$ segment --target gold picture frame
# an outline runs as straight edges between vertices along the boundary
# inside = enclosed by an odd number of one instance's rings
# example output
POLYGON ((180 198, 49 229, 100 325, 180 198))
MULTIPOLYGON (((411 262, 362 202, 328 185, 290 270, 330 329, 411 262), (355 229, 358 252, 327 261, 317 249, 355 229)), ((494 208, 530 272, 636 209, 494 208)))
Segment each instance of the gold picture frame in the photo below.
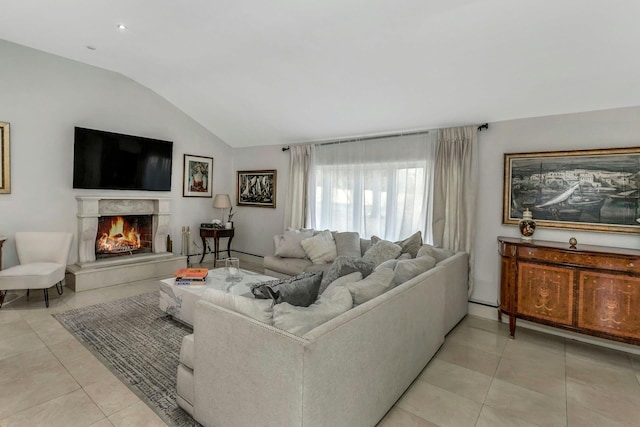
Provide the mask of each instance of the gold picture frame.
POLYGON ((6 122, 0 122, 0 194, 7 194, 11 192, 10 167, 10 124, 6 122))
POLYGON ((518 153, 504 153, 503 224, 517 225, 524 210, 529 209, 538 227, 584 230, 605 232, 640 233, 640 147, 625 148, 518 153))
POLYGON ((276 202, 277 170, 257 170, 255 171, 237 171, 237 180, 236 203, 239 206, 246 206, 276 208, 276 202))

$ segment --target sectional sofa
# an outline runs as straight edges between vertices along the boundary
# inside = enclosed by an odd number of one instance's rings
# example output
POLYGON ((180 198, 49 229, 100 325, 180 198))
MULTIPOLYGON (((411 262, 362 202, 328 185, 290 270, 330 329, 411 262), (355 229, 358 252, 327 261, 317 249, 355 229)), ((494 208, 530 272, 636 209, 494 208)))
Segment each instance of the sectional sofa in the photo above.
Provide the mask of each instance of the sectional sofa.
POLYGON ((300 336, 293 334, 205 300, 196 303, 194 334, 184 338, 178 373, 178 403, 204 426, 372 426, 379 422, 424 368, 444 341, 445 335, 467 314, 468 257, 466 253, 455 253, 430 269, 378 296, 343 313, 300 336))

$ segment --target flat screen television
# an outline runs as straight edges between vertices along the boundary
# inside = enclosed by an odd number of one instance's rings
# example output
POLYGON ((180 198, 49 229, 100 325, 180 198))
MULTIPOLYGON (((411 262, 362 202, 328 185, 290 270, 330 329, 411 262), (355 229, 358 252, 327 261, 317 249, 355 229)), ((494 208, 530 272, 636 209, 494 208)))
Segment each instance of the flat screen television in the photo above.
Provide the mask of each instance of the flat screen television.
POLYGON ((74 150, 73 188, 166 191, 171 191, 172 154, 173 142, 78 127, 75 126, 74 150))

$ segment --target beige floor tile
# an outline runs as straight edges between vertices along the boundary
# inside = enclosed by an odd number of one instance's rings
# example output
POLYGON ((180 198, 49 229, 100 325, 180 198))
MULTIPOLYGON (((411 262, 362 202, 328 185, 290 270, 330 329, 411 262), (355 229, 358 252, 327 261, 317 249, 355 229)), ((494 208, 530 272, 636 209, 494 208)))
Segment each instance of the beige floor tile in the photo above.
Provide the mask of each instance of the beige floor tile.
POLYGON ((482 404, 488 391, 492 377, 436 358, 429 363, 419 378, 420 380, 449 391, 456 394, 470 399, 478 403, 482 404))
POLYGON ((8 309, 9 305, 4 305, 0 310, 0 325, 5 325, 3 324, 9 323, 22 319, 22 317, 19 311, 12 310, 8 309))
POLYGON ((95 423, 90 425, 89 427, 114 427, 112 423, 106 418, 103 419, 95 423))
POLYGON ((168 425, 145 404, 140 401, 110 416, 109 417, 109 421, 116 427, 142 426, 149 427, 165 427, 168 425))
POLYGON ((576 404, 572 402, 568 402, 567 407, 568 423, 568 427, 582 427, 587 426, 610 427, 620 427, 631 426, 628 424, 619 422, 598 413, 588 408, 576 404))
POLYGON ((60 343, 70 339, 74 339, 71 333, 69 332, 61 325, 54 319, 52 319, 49 327, 44 327, 44 326, 39 329, 34 329, 43 342, 47 345, 52 345, 60 343))
POLYGON ((0 387, 0 419, 4 419, 18 412, 32 407, 64 395, 80 388, 80 387, 62 366, 59 365, 50 369, 34 372, 33 374, 12 383, 10 387, 0 387))
POLYGON ((32 333, 33 331, 29 324, 21 318, 14 321, 2 324, 2 339, 20 336, 21 335, 32 333))
POLYGON ((66 369, 79 384, 84 387, 97 382, 109 380, 116 376, 92 354, 89 354, 85 356, 77 358, 71 361, 67 361, 63 363, 66 369))
POLYGON ((482 405, 472 400, 432 385, 424 381, 416 381, 399 401, 397 406, 441 427, 470 427, 474 426, 478 418, 482 405))
POLYGON ((640 386, 635 375, 635 371, 630 368, 625 368, 617 364, 609 364, 568 356, 566 362, 566 372, 567 377, 580 383, 593 386, 604 393, 612 392, 640 395, 640 386))
POLYGON ((632 368, 631 360, 628 354, 623 352, 574 340, 567 340, 566 347, 567 356, 572 357, 599 362, 618 365, 625 368, 632 368))
POLYGON ((638 425, 638 420, 640 420, 640 395, 627 393, 618 393, 614 390, 607 391, 603 391, 603 388, 596 384, 584 384, 569 378, 567 380, 567 397, 568 405, 574 405, 587 408, 615 421, 632 425, 638 425))
POLYGON ((545 359, 543 358, 535 360, 529 359, 514 359, 503 357, 500 362, 495 375, 495 378, 544 394, 551 397, 556 397, 565 400, 566 396, 565 379, 565 367, 563 359, 555 357, 545 359))
POLYGON ((630 354, 629 357, 631 361, 632 367, 635 370, 639 373, 640 373, 640 355, 634 354, 630 354))
POLYGON ((396 406, 394 406, 389 413, 385 416, 381 422, 377 424, 377 427, 438 427, 437 425, 429 422, 415 415, 396 406))
POLYGON ((477 423, 475 427, 536 427, 540 425, 528 422, 507 412, 484 405, 482 409, 477 423))
POLYGON ((517 418, 533 424, 548 426, 566 426, 566 403, 565 399, 554 398, 498 379, 494 379, 485 400, 485 405, 493 408, 517 418))
POLYGON ((500 360, 500 356, 480 350, 457 341, 447 339, 436 355, 436 358, 456 365, 461 366, 486 375, 493 376, 500 360))
POLYGON ((498 322, 493 320, 485 319, 470 315, 468 315, 462 320, 458 326, 459 327, 478 329, 501 335, 508 336, 509 330, 508 324, 498 322))
POLYGON ((63 364, 75 360, 79 358, 83 358, 91 355, 90 351, 85 348, 82 344, 73 337, 69 339, 55 344, 49 345, 50 350, 54 353, 63 364))
POLYGON ((70 393, 17 413, 3 420, 2 425, 7 427, 38 426, 65 427, 84 427, 92 424, 100 420, 104 419, 104 415, 99 409, 91 400, 82 389, 80 389, 70 393))
POLYGON ((456 342, 463 343, 468 346, 480 350, 499 356, 502 354, 509 338, 490 332, 478 329, 464 328, 455 328, 447 337, 447 339, 456 342))
POLYGON ((29 333, 7 338, 0 338, 0 360, 25 352, 45 348, 44 344, 34 332, 29 332, 29 333))
POLYGON ((516 360, 528 360, 532 361, 556 359, 557 363, 561 364, 564 363, 565 351, 565 345, 563 339, 549 335, 545 335, 535 331, 531 331, 521 327, 517 332, 516 338, 509 340, 502 355, 504 357, 516 360))
POLYGON ((0 363, 0 386, 11 387, 13 384, 31 376, 38 372, 52 370, 61 366, 60 362, 48 348, 43 347, 35 350, 25 352, 3 359, 0 363))
POLYGON ((101 381, 90 384, 83 388, 86 392, 102 411, 105 415, 110 416, 138 402, 138 397, 133 393, 120 381, 115 377, 109 377, 101 381))

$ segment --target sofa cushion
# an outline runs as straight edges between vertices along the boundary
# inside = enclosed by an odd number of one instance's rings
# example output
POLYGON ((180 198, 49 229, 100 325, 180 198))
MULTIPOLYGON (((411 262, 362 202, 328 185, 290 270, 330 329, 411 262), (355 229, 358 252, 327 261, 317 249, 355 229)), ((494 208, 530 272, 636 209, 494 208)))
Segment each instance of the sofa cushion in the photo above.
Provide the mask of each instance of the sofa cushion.
POLYGON ((348 283, 359 281, 363 279, 362 273, 358 271, 351 273, 342 276, 330 283, 324 291, 322 295, 326 294, 329 295, 334 292, 335 292, 335 288, 340 287, 344 287, 348 283))
POLYGON ((301 306, 306 307, 312 304, 318 298, 318 291, 323 275, 320 271, 313 273, 304 273, 290 278, 267 281, 258 283, 251 285, 251 290, 255 297, 259 299, 273 299, 276 304, 284 302, 297 306, 301 306))
POLYGON ((436 247, 428 244, 423 244, 418 252, 418 256, 429 255, 435 258, 436 262, 439 262, 454 255, 454 251, 448 249, 436 247))
POLYGON ((179 362, 184 365, 191 369, 195 368, 194 367, 193 359, 194 357, 194 334, 190 334, 183 337, 182 344, 180 349, 179 358, 179 362))
POLYGON ((330 284, 341 276, 357 271, 361 273, 363 278, 368 276, 373 271, 374 267, 373 262, 357 257, 353 257, 339 256, 331 265, 323 277, 319 291, 320 296, 330 284))
POLYGON ((403 240, 395 242, 397 244, 401 247, 402 253, 406 253, 410 254, 412 258, 416 258, 417 254, 423 243, 422 238, 421 231, 414 232, 415 233, 403 240))
POLYGON ((411 255, 408 253, 402 253, 398 258, 385 261, 377 266, 375 269, 376 270, 383 268, 388 268, 395 269, 398 262, 402 260, 411 259, 411 255))
POLYGON ((388 241, 384 240, 379 240, 371 246, 363 256, 363 260, 364 259, 373 263, 375 268, 376 267, 383 262, 388 260, 397 258, 401 253, 401 247, 398 245, 388 241))
POLYGON ((294 276, 303 273, 307 267, 313 265, 311 261, 307 259, 286 258, 282 258, 270 255, 264 257, 263 261, 264 269, 271 270, 291 276, 294 276))
POLYGON ((330 268, 332 264, 333 263, 325 263, 323 264, 312 264, 304 268, 304 272, 308 272, 312 273, 317 272, 326 273, 330 268))
POLYGON ((401 284, 436 266, 436 259, 428 255, 423 255, 423 256, 411 259, 402 260, 398 261, 394 270, 394 281, 396 285, 401 284))
POLYGON ((215 289, 206 289, 202 295, 202 299, 229 310, 243 314, 254 319, 267 324, 272 324, 272 315, 273 301, 269 300, 261 300, 252 298, 248 298, 240 295, 234 295, 227 292, 215 289))
POLYGON ((298 258, 302 259, 307 257, 306 253, 301 244, 302 240, 309 238, 313 236, 313 230, 299 230, 289 229, 284 231, 283 235, 274 236, 275 251, 273 255, 284 258, 298 258))
POLYGON ((373 272, 367 277, 357 282, 348 283, 346 286, 349 290, 352 296, 354 305, 362 304, 382 294, 393 287, 394 271, 388 268, 384 268, 373 272))
POLYGON ((299 307, 286 303, 279 304, 274 307, 273 319, 275 327, 285 330, 296 335, 301 336, 329 320, 347 311, 352 307, 353 303, 350 292, 344 287, 340 287, 328 295, 322 295, 315 303, 308 307, 299 307))
POLYGON ((335 242, 332 233, 327 230, 323 230, 313 237, 302 240, 301 244, 310 260, 311 260, 313 264, 320 264, 333 262, 337 256, 337 251, 335 242))
POLYGON ((333 235, 336 244, 337 256, 361 257, 362 255, 360 244, 360 240, 358 232, 334 232, 333 235))

